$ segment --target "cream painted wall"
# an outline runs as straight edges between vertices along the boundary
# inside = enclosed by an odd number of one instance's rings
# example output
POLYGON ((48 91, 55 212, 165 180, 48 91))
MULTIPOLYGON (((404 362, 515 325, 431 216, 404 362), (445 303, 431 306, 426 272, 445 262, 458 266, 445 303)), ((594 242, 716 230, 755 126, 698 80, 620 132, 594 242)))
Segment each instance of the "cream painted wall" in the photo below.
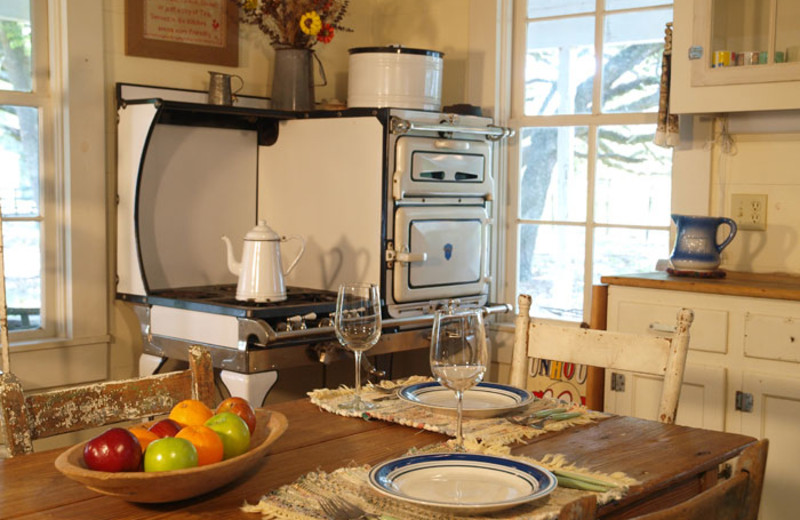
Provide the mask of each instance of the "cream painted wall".
POLYGON ((723 268, 739 271, 756 272, 782 272, 800 274, 800 178, 797 159, 800 148, 800 133, 739 134, 734 136, 733 154, 723 153, 718 143, 713 150, 712 187, 712 214, 720 214, 731 217, 730 195, 734 193, 767 194, 768 198, 767 221, 767 231, 740 231, 723 253, 723 268))
MULTIPOLYGON (((336 98, 345 102, 347 94, 348 49, 354 47, 399 44, 406 46, 438 50, 445 53, 444 68, 443 103, 463 102, 468 39, 469 10, 465 8, 463 0, 362 0, 352 2, 344 22, 353 32, 338 32, 330 44, 317 46, 316 50, 325 68, 329 84, 316 90, 317 100, 336 98)), ((128 56, 124 52, 124 2, 117 0, 105 0, 106 53, 109 84, 125 82, 201 90, 208 88, 208 70, 217 70, 242 76, 245 84, 242 93, 257 96, 269 96, 271 88, 273 51, 266 37, 252 26, 240 25, 239 67, 231 67, 128 56)))
MULTIPOLYGON (((318 54, 325 67, 329 85, 316 88, 316 100, 335 99, 346 101, 347 89, 348 49, 354 47, 399 44, 409 47, 433 49, 444 52, 443 105, 467 102, 466 81, 469 42, 470 10, 464 0, 353 0, 344 22, 353 32, 338 32, 331 43, 317 48, 318 54)), ((105 57, 107 92, 106 103, 109 177, 109 200, 113 200, 115 189, 115 127, 114 84, 121 82, 197 90, 205 90, 208 85, 208 70, 214 70, 240 75, 244 80, 243 95, 269 96, 271 89, 273 52, 266 38, 252 26, 240 26, 239 67, 233 67, 126 56, 124 38, 124 2, 117 0, 104 0, 105 57)), ((138 322, 130 309, 124 304, 114 301, 111 325, 114 344, 110 355, 109 378, 133 377, 138 372, 138 356, 141 351, 141 339, 138 322)), ((115 244, 114 204, 109 204, 110 233, 109 244, 115 244)), ((114 252, 110 251, 109 265, 115 265, 114 252)), ((492 2, 481 0, 479 11, 492 2)), ((473 71, 477 78, 484 76, 483 70, 473 71)), ((492 68, 492 63, 484 57, 482 61, 492 68)), ((113 280, 110 292, 114 293, 113 280)))

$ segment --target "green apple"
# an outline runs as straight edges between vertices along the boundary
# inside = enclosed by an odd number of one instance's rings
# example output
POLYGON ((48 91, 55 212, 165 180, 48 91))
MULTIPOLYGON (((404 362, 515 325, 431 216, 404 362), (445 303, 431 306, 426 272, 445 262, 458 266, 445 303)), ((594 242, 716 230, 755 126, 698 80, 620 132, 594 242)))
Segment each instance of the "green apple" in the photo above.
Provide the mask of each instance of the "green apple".
POLYGON ((177 470, 194 467, 198 465, 198 455, 195 447, 186 439, 170 437, 166 437, 153 441, 147 446, 144 456, 144 472, 157 472, 177 470))
POLYGON ((228 459, 244 453, 249 449, 250 443, 250 432, 247 423, 239 416, 231 412, 222 412, 212 416, 203 424, 215 431, 220 437, 223 443, 223 459, 228 459))

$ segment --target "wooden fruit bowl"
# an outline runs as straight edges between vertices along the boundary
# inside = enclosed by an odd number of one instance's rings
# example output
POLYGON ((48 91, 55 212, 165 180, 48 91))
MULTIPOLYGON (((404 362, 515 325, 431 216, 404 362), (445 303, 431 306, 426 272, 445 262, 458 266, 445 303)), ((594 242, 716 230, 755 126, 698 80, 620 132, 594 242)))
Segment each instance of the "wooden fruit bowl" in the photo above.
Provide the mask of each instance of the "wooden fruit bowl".
POLYGON ((245 453, 233 458, 209 465, 186 469, 162 472, 121 472, 117 473, 89 470, 83 460, 84 443, 73 446, 59 456, 55 462, 55 467, 68 478, 78 481, 96 492, 121 498, 131 502, 154 503, 170 502, 198 496, 231 482, 261 463, 271 444, 282 435, 289 423, 283 414, 256 408, 257 423, 251 438, 251 448, 245 453))

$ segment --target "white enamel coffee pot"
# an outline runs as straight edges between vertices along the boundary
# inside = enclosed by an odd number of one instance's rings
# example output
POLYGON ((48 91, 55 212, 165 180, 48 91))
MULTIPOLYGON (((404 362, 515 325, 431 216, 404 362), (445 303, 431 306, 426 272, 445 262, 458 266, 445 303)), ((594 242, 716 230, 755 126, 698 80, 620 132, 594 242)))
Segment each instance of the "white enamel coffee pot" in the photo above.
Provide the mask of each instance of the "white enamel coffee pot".
POLYGON ((250 230, 245 236, 241 263, 237 262, 234 257, 232 244, 226 235, 221 237, 227 247, 227 261, 229 270, 239 277, 236 292, 236 299, 241 301, 272 302, 282 301, 287 299, 284 277, 292 271, 300 259, 304 251, 305 243, 303 237, 296 235, 281 237, 267 225, 265 221, 259 220, 257 226, 250 230), (294 239, 301 240, 301 248, 289 267, 284 271, 282 267, 280 248, 280 243, 294 239))

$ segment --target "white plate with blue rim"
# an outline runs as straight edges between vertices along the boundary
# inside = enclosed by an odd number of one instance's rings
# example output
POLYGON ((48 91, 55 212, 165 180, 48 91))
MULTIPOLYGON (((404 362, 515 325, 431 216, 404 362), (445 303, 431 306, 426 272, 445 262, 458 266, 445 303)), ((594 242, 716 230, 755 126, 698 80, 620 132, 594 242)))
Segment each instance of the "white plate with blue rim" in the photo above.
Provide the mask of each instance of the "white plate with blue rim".
POLYGON ((518 460, 482 454, 466 453, 439 453, 401 457, 373 466, 367 479, 371 487, 385 496, 416 505, 456 514, 478 514, 504 510, 545 497, 558 487, 556 477, 549 471, 541 467, 518 460))
MULTIPOLYGON (((463 416, 483 418, 506 414, 525 407, 535 400, 535 396, 529 391, 512 386, 494 383, 483 382, 465 391, 463 397, 463 416)), ((402 400, 432 409, 438 412, 455 413, 457 404, 455 392, 437 382, 424 382, 403 387, 398 393, 398 397, 402 400)))

